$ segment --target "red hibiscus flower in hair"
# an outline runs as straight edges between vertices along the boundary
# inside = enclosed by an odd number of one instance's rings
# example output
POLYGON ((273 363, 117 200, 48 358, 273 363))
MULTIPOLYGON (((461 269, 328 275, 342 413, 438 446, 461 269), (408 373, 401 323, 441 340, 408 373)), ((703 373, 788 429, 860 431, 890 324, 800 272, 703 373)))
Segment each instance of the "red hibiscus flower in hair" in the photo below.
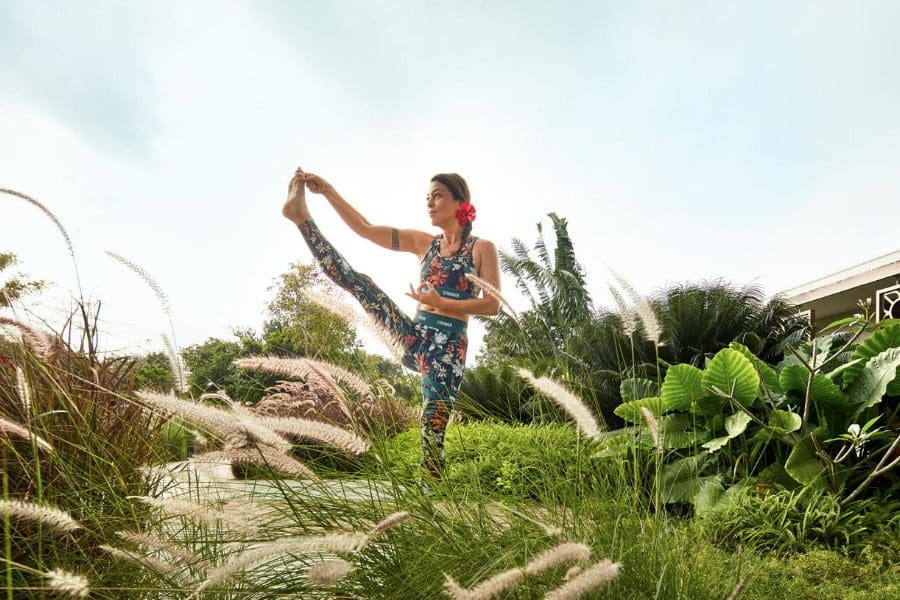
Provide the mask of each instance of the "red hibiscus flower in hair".
POLYGON ((460 204, 456 212, 456 218, 460 225, 463 226, 474 221, 476 217, 476 208, 467 200, 460 204))

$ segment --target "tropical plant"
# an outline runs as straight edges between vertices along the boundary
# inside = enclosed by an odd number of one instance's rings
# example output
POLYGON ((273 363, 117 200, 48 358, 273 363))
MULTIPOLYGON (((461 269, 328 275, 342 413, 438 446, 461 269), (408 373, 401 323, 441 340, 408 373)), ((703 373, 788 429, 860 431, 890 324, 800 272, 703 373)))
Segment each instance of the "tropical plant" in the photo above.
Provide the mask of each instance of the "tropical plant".
POLYGON ((670 366, 658 391, 653 381, 637 378, 623 381, 623 396, 630 397, 615 412, 632 426, 606 435, 605 452, 622 445, 624 438, 635 435, 648 450, 658 445, 667 453, 660 469, 661 502, 690 502, 703 507, 713 506, 731 486, 752 484, 761 489, 806 487, 838 494, 842 505, 848 505, 877 481, 884 482, 879 493, 889 494, 898 485, 891 472, 900 462, 896 452, 900 438, 896 433, 898 367, 900 363, 900 321, 882 321, 862 344, 852 346, 865 329, 869 319, 861 316, 836 325, 849 330, 850 336, 832 333, 788 349, 790 354, 775 368, 753 354, 745 345, 734 342, 714 355, 702 369, 686 363, 670 366), (652 425, 658 429, 659 440, 653 441, 642 425, 652 425))

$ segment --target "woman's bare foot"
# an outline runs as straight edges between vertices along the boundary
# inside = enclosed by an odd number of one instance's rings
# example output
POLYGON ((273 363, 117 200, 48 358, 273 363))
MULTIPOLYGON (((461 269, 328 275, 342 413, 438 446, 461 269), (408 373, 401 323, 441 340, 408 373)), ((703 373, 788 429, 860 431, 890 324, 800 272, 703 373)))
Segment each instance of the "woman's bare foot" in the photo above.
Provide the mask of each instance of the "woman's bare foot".
POLYGON ((287 200, 283 207, 282 212, 284 216, 296 224, 301 224, 310 218, 310 214, 305 199, 305 183, 302 169, 298 167, 289 185, 288 196, 287 200))

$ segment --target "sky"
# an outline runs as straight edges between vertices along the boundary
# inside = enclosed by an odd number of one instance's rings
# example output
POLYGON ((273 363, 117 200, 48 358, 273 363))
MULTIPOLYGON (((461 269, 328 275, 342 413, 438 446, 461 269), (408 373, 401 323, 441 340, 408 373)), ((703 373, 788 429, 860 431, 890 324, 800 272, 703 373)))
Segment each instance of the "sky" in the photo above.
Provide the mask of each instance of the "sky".
MULTIPOLYGON (((723 278, 740 285, 754 281, 771 294, 900 248, 896 228, 900 211, 900 2, 420 2, 343 0, 335 2, 53 2, 0 0, 0 186, 30 194, 55 213, 72 237, 83 295, 101 303, 102 347, 112 353, 162 350, 159 336, 170 328, 154 294, 139 278, 105 254, 108 249, 138 264, 156 279, 170 300, 177 343, 182 347, 212 337, 229 338, 234 327, 261 328, 273 281, 291 262, 312 260, 297 230, 279 215, 289 179, 298 165, 325 178, 371 222, 430 231, 424 198, 433 173, 455 171, 467 178, 478 214, 472 233, 507 249, 515 236, 531 246, 550 211, 565 218, 596 305, 613 306, 607 287, 612 267, 645 294, 676 282, 723 278)), ((0 194, 0 250, 18 253, 21 271, 52 284, 21 318, 58 322, 79 293, 72 261, 54 224, 26 201, 0 194)), ((368 274, 410 314, 416 303, 403 294, 417 277, 416 257, 380 249, 349 231, 321 196, 311 196, 310 209, 323 232, 357 269, 368 274)), ((502 279, 512 304, 525 306, 508 277, 502 279)), ((480 348, 483 325, 472 325, 472 355, 480 348)))

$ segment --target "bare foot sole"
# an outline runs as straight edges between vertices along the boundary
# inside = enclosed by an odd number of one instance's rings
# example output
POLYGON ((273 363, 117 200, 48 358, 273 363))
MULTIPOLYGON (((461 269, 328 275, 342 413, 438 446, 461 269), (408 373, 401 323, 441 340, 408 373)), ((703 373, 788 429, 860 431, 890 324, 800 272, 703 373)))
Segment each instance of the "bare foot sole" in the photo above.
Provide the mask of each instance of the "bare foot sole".
POLYGON ((309 219, 310 215, 306 202, 305 195, 305 183, 302 177, 303 173, 302 169, 298 167, 289 185, 287 200, 282 209, 283 216, 297 224, 300 224, 309 219))

